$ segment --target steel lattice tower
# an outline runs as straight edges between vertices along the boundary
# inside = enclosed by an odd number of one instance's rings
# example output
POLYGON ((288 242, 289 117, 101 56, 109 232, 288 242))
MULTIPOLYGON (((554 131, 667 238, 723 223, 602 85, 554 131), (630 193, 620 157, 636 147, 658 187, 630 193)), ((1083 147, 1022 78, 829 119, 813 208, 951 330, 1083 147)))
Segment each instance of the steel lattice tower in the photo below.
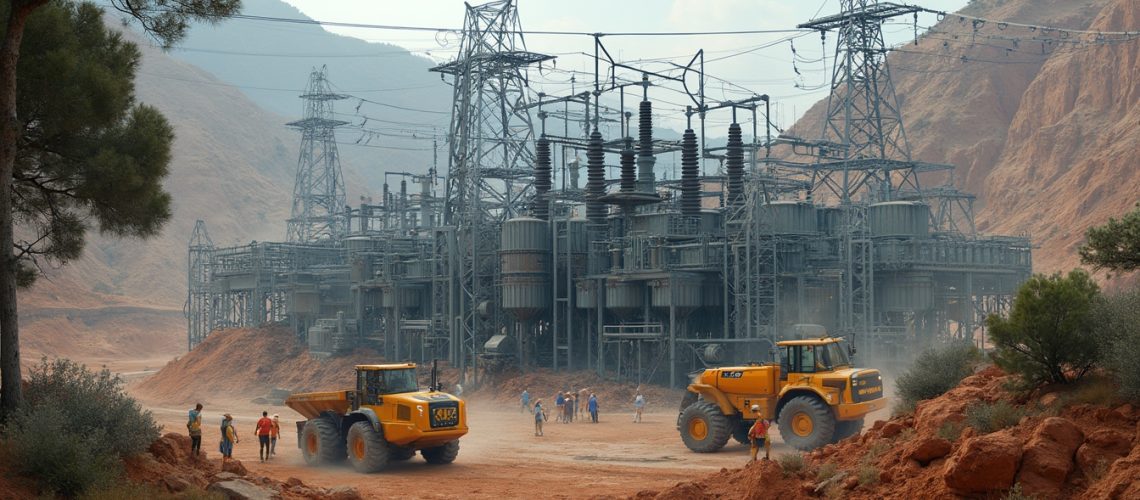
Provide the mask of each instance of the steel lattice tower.
POLYGON ((458 325, 454 317, 445 321, 457 346, 454 362, 463 367, 478 349, 480 339, 490 333, 483 323, 499 314, 494 284, 498 260, 499 224, 524 209, 533 190, 533 124, 527 109, 528 102, 526 68, 553 57, 526 51, 516 6, 512 0, 501 0, 477 6, 467 5, 459 53, 455 61, 435 67, 432 71, 452 76, 454 86, 444 223, 457 229, 458 256, 456 269, 448 269, 458 277, 458 325))
POLYGON ((204 220, 197 220, 188 247, 188 297, 183 311, 188 321, 188 350, 192 349, 206 338, 215 325, 214 303, 210 284, 213 277, 213 255, 215 247, 207 232, 204 220))
POLYGON ((305 102, 303 120, 288 122, 288 126, 299 129, 302 133, 302 139, 295 182, 291 215, 288 221, 287 242, 306 243, 341 239, 347 234, 346 199, 345 189, 335 137, 335 128, 348 122, 333 119, 333 103, 348 96, 331 92, 326 77, 326 67, 312 70, 306 92, 300 96, 305 102))

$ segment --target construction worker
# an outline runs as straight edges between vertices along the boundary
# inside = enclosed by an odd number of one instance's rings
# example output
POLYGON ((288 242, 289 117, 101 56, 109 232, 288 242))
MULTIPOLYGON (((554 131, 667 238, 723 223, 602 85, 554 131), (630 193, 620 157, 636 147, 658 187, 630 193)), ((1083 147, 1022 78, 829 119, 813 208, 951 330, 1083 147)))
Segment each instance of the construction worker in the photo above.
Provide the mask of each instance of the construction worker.
POLYGON ((577 416, 579 417, 579 421, 586 421, 582 418, 584 413, 586 413, 587 401, 588 401, 590 392, 589 392, 588 388, 581 388, 577 394, 579 403, 577 407, 577 416))
POLYGON ((546 415, 541 404, 541 399, 535 401, 535 404, 533 410, 535 421, 535 436, 543 436, 543 423, 546 419, 546 415))
POLYGON ((275 455, 275 445, 277 441, 280 436, 280 430, 279 415, 275 413, 272 418, 273 424, 272 431, 270 437, 271 444, 270 445, 270 455, 275 455))
POLYGON ((751 461, 755 461, 760 447, 763 446, 765 450, 764 460, 769 460, 770 454, 770 442, 768 438, 768 432, 771 424, 766 420, 760 417, 760 409, 759 405, 752 405, 751 410, 757 418, 749 430, 748 435, 750 443, 750 447, 751 461))
POLYGON ((267 411, 263 411, 262 416, 256 423, 256 432, 259 442, 259 456, 261 463, 269 459, 271 448, 271 437, 273 426, 273 421, 268 416, 267 411))
POLYGON ((564 417, 564 408, 566 400, 563 391, 558 391, 555 401, 556 405, 556 421, 561 422, 564 417))
POLYGON ((637 423, 642 421, 642 414, 646 403, 643 395, 639 391, 635 396, 634 402, 635 412, 633 422, 637 423))
POLYGON ((236 431, 233 425, 233 416, 226 412, 223 416, 221 431, 222 438, 220 442, 220 452, 223 457, 223 461, 232 458, 234 445, 240 442, 236 431))
POLYGON ((201 441, 202 437, 201 428, 202 419, 201 414, 203 407, 202 403, 198 403, 193 410, 189 410, 187 426, 189 435, 191 439, 191 456, 196 459, 199 457, 201 449, 201 441))
POLYGON ((524 388, 524 390, 521 395, 520 399, 521 403, 521 411, 525 411, 530 412, 530 395, 528 391, 528 388, 524 388))
POLYGON ((591 417, 593 423, 598 423, 598 404, 596 394, 591 393, 588 402, 588 411, 591 417))

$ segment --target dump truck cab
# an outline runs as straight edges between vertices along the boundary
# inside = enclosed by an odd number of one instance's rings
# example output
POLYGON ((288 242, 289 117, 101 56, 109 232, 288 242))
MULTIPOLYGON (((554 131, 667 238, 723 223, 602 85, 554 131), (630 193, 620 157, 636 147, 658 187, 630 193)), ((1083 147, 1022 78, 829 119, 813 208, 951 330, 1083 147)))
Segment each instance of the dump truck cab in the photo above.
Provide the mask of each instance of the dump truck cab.
POLYGON ((390 460, 407 460, 420 451, 426 461, 434 464, 451 463, 458 453, 458 439, 468 432, 465 403, 461 399, 438 390, 434 368, 431 387, 426 390, 419 388, 415 363, 356 365, 356 385, 352 390, 293 394, 284 403, 308 419, 297 423, 300 448, 307 462, 314 465, 337 462, 346 458, 361 472, 375 472, 383 469, 390 460))
POLYGON ((779 362, 707 369, 695 377, 683 401, 678 421, 678 429, 688 447, 699 452, 712 452, 722 448, 730 435, 743 443, 747 442, 747 430, 757 418, 775 420, 785 442, 799 450, 810 450, 858 433, 861 429, 865 415, 887 406, 882 391, 882 380, 878 370, 853 367, 840 338, 823 337, 819 338, 776 342, 779 362), (758 412, 751 411, 754 405, 760 408, 758 412))

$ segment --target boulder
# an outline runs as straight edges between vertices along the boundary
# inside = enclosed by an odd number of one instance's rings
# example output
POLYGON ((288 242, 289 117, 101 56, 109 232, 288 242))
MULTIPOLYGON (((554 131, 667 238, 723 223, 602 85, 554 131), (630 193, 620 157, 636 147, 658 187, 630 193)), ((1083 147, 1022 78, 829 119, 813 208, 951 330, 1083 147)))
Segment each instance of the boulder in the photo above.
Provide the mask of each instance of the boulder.
POLYGON ((961 422, 965 417, 965 411, 968 406, 978 401, 985 400, 987 395, 985 389, 972 386, 960 386, 939 397, 919 402, 916 408, 914 418, 916 431, 921 435, 934 435, 942 425, 948 422, 961 422))
POLYGON ((1071 421, 1056 417, 1045 418, 1034 431, 1032 436, 1023 449, 1023 458, 1016 480, 1022 487, 1025 493, 1041 497, 1053 497, 1059 495, 1068 475, 1072 471, 1074 454, 1083 440, 1083 434, 1071 421))
POLYGON ((915 460, 925 467, 930 461, 944 457, 950 453, 952 449, 952 445, 948 440, 937 437, 925 437, 914 440, 905 450, 903 454, 904 458, 915 460))
POLYGON ((334 488, 330 489, 327 492, 329 500, 360 500, 363 498, 355 488, 344 486, 334 488))
POLYGON ((279 494, 275 491, 258 486, 241 478, 213 483, 207 489, 208 492, 220 494, 228 500, 276 500, 281 498, 279 494))
POLYGON ((176 433, 168 433, 153 442, 152 442, 148 450, 158 460, 162 462, 174 465, 184 463, 190 456, 191 441, 189 437, 176 433))
POLYGON ((889 421, 882 427, 881 432, 881 436, 884 438, 891 438, 896 436, 901 433, 904 427, 900 422, 894 421, 889 421))
POLYGON ((964 494, 986 493, 1010 488, 1013 484, 1022 455, 1022 443, 1007 430, 971 438, 965 441, 959 451, 948 460, 944 467, 943 478, 947 487, 956 492, 964 494))
POLYGON ((1083 445, 1078 448, 1076 455, 1077 463, 1083 472, 1087 474, 1101 467, 1106 467, 1116 460, 1129 454, 1132 447, 1132 436, 1124 432, 1113 429, 1098 429, 1087 436, 1083 445))
POLYGON ((232 473, 240 476, 244 476, 248 475, 248 470, 244 466, 240 460, 223 460, 222 465, 222 471, 232 473))
POLYGON ((242 477, 237 474, 230 472, 223 471, 213 475, 213 479, 215 482, 220 481, 224 481, 236 479, 240 479, 242 477))
POLYGON ((181 477, 175 476, 167 476, 162 479, 162 483, 169 492, 176 493, 185 491, 192 486, 191 482, 181 477))

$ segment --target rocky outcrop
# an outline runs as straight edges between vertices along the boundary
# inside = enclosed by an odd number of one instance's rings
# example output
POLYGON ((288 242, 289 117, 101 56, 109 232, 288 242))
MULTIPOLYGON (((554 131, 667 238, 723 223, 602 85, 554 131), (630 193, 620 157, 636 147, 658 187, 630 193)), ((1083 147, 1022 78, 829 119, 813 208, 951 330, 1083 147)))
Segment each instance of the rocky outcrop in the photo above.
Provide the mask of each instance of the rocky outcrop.
POLYGON ((1022 455, 1022 442, 1006 430, 993 433, 975 437, 966 440, 960 451, 949 459, 945 465, 943 477, 947 486, 953 491, 965 494, 985 493, 1012 487, 1022 455))
POLYGON ((1044 420, 1034 431, 1033 435, 1023 449, 1023 458, 1016 480, 1025 493, 1041 497, 1054 497, 1059 495, 1067 477, 1073 468, 1074 454, 1085 438, 1078 427, 1069 420, 1055 417, 1051 417, 1044 420))

